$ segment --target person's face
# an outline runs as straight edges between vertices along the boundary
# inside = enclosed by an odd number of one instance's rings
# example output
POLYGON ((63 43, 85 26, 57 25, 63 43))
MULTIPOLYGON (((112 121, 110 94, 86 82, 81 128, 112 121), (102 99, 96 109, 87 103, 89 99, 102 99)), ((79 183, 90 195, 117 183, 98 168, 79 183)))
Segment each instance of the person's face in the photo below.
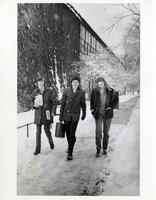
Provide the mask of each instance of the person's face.
POLYGON ((38 88, 41 89, 44 87, 44 81, 42 80, 40 81, 38 81, 38 88))
POLYGON ((104 89, 105 85, 104 86, 104 82, 98 82, 98 84, 97 84, 99 89, 104 89))
POLYGON ((77 80, 73 80, 72 83, 72 87, 73 89, 77 89, 77 88, 79 85, 79 81, 77 80))

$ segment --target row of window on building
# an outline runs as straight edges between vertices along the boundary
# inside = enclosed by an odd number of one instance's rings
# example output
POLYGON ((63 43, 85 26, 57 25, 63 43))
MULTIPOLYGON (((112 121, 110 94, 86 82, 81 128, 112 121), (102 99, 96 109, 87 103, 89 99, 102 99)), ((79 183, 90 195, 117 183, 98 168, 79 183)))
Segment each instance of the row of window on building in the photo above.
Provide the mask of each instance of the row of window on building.
POLYGON ((87 31, 87 29, 82 25, 80 25, 80 40, 81 52, 86 53, 86 54, 100 52, 103 48, 103 47, 89 31, 87 31))

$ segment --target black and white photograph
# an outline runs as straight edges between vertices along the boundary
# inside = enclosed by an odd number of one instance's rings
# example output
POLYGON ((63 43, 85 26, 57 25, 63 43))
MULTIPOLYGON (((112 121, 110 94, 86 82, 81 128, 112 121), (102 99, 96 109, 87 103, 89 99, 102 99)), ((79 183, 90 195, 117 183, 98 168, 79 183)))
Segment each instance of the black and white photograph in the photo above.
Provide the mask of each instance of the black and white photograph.
POLYGON ((139 113, 140 107, 140 5, 135 3, 123 4, 101 4, 39 3, 18 3, 18 63, 17 76, 18 123, 17 132, 18 136, 17 163, 17 195, 64 195, 75 196, 124 195, 130 196, 139 195, 140 149, 139 113))
MULTIPOLYGON (((145 17, 151 8, 150 19, 155 8, 144 1, 101 1, 97 2, 67 1, 19 1, 11 4, 14 11, 9 14, 16 19, 12 24, 9 16, 4 23, 5 15, 0 15, 2 31, 6 27, 7 36, 12 35, 13 40, 7 39, 3 40, 0 35, 2 47, 6 46, 0 54, 5 55, 5 59, 11 67, 7 68, 4 62, 6 76, 2 75, 1 80, 5 85, 2 89, 2 96, 6 96, 7 101, 2 99, 2 115, 6 122, 2 123, 2 134, 8 133, 1 142, 1 148, 4 153, 1 170, 3 184, 1 188, 2 192, 0 196, 4 199, 29 197, 34 199, 39 198, 68 198, 73 197, 84 198, 88 196, 92 198, 99 197, 106 199, 111 197, 122 198, 132 197, 142 199, 154 200, 153 187, 155 181, 154 144, 155 137, 153 133, 154 121, 154 116, 150 115, 156 108, 151 107, 154 103, 154 93, 149 92, 153 82, 154 72, 151 60, 145 58, 144 50, 153 57, 152 50, 147 45, 151 40, 147 33, 151 32, 151 39, 154 35, 154 31, 150 31, 148 21, 145 17), (6 56, 8 47, 12 49, 10 41, 15 45, 14 50, 6 56), (143 37, 146 36, 146 40, 143 46, 143 37), (148 8, 144 14, 145 4, 148 8), (144 100, 148 106, 148 110, 144 104, 144 100), (13 190, 10 194, 6 191, 13 190), (147 24, 147 32, 145 27, 147 24)), ((7 8, 7 3, 2 0, 2 8, 7 8)))

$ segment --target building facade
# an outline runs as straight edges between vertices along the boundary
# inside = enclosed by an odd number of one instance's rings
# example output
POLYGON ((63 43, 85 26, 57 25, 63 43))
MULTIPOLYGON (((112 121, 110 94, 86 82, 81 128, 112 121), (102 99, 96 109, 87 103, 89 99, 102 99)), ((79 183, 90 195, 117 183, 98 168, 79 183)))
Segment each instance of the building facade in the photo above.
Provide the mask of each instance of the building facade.
POLYGON ((18 81, 18 102, 25 107, 29 107, 29 100, 33 90, 35 86, 35 80, 38 73, 45 76, 47 83, 51 86, 55 87, 58 93, 62 91, 62 88, 67 87, 70 81, 70 76, 72 69, 72 63, 79 60, 81 53, 88 55, 91 53, 96 53, 105 49, 116 59, 120 61, 90 26, 74 8, 71 4, 55 3, 45 4, 37 3, 33 4, 27 3, 22 4, 18 4, 18 81))

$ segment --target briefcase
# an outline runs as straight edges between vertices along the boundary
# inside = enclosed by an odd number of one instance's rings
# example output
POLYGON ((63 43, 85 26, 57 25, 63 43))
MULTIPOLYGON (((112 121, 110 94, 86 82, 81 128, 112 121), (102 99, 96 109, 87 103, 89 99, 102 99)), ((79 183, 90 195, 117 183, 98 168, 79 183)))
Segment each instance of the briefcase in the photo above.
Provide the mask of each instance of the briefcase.
POLYGON ((113 108, 115 109, 119 109, 119 93, 120 92, 116 91, 114 93, 114 99, 116 103, 115 107, 113 108))
POLYGON ((66 137, 65 136, 65 124, 61 123, 62 122, 58 122, 56 123, 55 132, 55 137, 62 138, 66 137))

